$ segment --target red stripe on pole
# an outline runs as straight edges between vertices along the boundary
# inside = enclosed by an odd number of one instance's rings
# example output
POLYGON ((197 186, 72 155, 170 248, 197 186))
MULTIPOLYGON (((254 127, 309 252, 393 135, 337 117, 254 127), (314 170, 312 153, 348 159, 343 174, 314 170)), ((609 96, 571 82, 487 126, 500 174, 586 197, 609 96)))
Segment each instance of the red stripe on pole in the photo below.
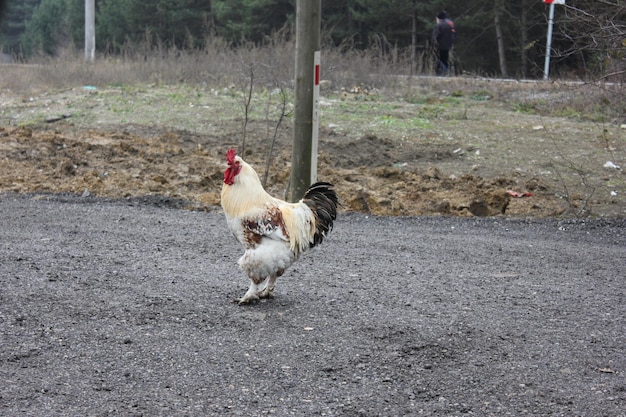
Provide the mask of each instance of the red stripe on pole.
POLYGON ((314 85, 319 85, 320 79, 320 65, 318 64, 319 65, 315 65, 315 78, 314 85))

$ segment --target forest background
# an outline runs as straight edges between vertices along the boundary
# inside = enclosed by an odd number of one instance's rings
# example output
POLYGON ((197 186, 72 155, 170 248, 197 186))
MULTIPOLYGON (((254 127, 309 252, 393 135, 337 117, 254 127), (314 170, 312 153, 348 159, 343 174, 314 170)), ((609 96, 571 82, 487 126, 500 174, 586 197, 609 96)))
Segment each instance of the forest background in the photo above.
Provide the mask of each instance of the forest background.
MULTIPOLYGON (((376 59, 391 63, 399 73, 432 73, 433 49, 430 40, 435 14, 445 9, 457 27, 457 41, 454 53, 456 74, 525 78, 540 78, 543 74, 546 41, 548 6, 539 0, 337 0, 322 2, 323 46, 349 51, 374 50, 376 59)), ((147 2, 139 0, 96 0, 96 47, 98 55, 117 56, 152 48, 201 51, 219 41, 229 47, 257 45, 275 41, 277 33, 291 39, 295 22, 295 0, 160 0, 147 2)), ((556 6, 552 74, 565 78, 584 79, 622 79, 626 71, 626 4, 620 0, 568 0, 566 6, 556 6)), ((32 61, 42 57, 58 56, 69 51, 81 52, 84 42, 84 0, 7 0, 3 4, 0 38, 4 61, 21 62, 32 61)))

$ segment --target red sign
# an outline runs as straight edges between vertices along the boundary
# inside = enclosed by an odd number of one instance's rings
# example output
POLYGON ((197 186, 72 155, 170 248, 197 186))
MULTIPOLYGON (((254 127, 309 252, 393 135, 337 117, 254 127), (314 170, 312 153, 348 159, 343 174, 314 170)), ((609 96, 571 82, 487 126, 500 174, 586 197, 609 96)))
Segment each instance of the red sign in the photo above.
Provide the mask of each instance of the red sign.
POLYGON ((319 85, 320 79, 320 65, 316 63, 315 68, 314 81, 314 85, 319 85))

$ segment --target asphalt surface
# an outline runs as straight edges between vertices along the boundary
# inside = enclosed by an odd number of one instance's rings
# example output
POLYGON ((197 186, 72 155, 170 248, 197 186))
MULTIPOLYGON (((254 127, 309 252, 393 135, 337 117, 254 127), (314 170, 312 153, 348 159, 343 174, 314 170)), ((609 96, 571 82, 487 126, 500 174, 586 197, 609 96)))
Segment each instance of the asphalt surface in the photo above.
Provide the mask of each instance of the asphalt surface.
POLYGON ((244 293, 249 284, 235 264, 242 251, 228 232, 222 214, 184 211, 171 201, 115 201, 66 196, 0 195, 0 416, 84 416, 325 415, 329 416, 476 415, 625 416, 626 410, 626 220, 571 221, 444 218, 387 218, 341 213, 329 238, 279 279, 274 299, 243 307, 230 302, 244 293))

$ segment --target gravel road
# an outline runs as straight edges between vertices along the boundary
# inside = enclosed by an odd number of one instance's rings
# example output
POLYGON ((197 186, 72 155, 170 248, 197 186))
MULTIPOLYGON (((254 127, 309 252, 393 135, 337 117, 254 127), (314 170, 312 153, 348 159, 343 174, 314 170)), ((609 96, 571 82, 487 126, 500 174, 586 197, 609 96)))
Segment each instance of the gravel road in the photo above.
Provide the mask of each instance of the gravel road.
POLYGON ((509 220, 502 218, 399 218, 341 214, 329 238, 277 281, 276 298, 246 307, 230 302, 244 293, 249 283, 235 265, 241 251, 227 230, 222 214, 179 210, 172 201, 112 201, 86 197, 0 194, 0 416, 190 416, 325 415, 329 416, 474 415, 626 416, 626 221, 509 220))

